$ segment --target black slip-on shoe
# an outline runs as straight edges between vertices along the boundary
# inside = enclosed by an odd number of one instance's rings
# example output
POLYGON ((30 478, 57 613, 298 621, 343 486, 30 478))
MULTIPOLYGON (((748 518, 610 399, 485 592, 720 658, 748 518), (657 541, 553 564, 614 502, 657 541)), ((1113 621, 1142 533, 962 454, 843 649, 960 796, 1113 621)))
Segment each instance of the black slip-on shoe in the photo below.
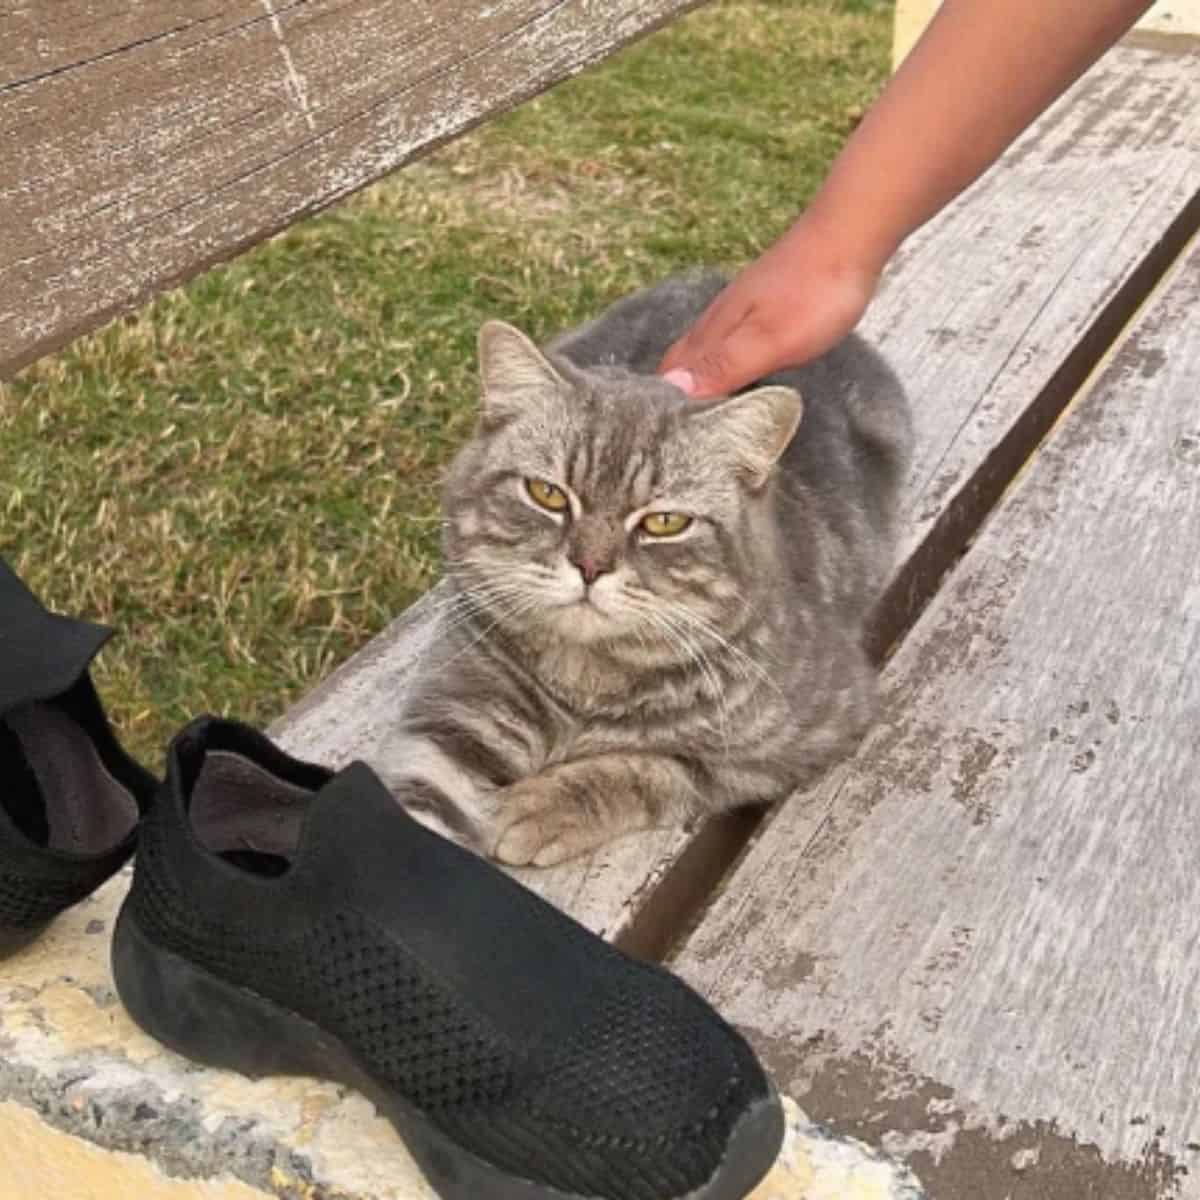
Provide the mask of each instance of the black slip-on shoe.
POLYGON ((366 764, 354 763, 337 773, 292 759, 257 732, 235 722, 201 717, 175 738, 168 755, 167 781, 143 822, 133 884, 113 934, 113 967, 118 993, 134 1020, 159 1041, 194 1060, 250 1075, 303 1074, 339 1081, 363 1092, 394 1125, 432 1185, 447 1200, 741 1200, 769 1169, 781 1145, 784 1124, 778 1097, 747 1044, 696 994, 664 969, 629 959, 484 860, 433 834, 408 816, 366 764))
POLYGON ((61 912, 85 898, 124 865, 134 851, 139 814, 151 798, 158 782, 122 749, 109 724, 88 672, 89 663, 112 633, 105 627, 49 613, 4 561, 0 559, 0 959, 28 945, 61 912))

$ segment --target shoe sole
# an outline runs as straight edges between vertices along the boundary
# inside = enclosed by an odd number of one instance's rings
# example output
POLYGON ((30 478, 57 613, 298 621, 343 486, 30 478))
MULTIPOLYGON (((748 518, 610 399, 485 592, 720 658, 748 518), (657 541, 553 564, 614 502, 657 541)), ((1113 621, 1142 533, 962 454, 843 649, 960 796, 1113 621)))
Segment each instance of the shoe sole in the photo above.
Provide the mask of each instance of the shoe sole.
MULTIPOLYGON (((157 1041, 195 1062, 235 1071, 251 1078, 286 1075, 312 1076, 352 1087, 368 1098, 391 1123, 442 1200, 595 1200, 505 1173, 449 1139, 409 1103, 377 1084, 344 1044, 312 1022, 251 991, 229 983, 152 942, 122 908, 112 942, 112 965, 118 995, 134 1021, 157 1041)), ((661 1200, 742 1200, 766 1174, 778 1155, 784 1137, 784 1116, 775 1091, 749 1107, 736 1123, 718 1169, 703 1186, 685 1195, 663 1196, 661 1200)))

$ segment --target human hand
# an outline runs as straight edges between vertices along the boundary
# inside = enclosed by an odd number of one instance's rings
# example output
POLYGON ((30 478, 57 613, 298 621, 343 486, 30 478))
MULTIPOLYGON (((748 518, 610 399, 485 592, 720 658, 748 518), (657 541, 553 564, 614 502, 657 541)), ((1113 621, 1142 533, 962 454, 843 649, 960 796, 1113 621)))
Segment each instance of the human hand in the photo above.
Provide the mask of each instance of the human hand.
POLYGON ((783 238, 736 277, 668 353, 658 369, 696 399, 726 394, 777 369, 813 358, 830 348, 856 325, 875 289, 884 264, 904 239, 986 170, 1019 133, 1151 6, 1148 0, 944 0, 931 24, 849 139, 809 207, 783 238))
POLYGON ((876 288, 882 264, 855 261, 833 249, 831 241, 803 217, 782 238, 736 276, 685 335, 670 348, 658 369, 667 379, 696 399, 728 394, 779 369, 815 358, 840 341, 860 320, 876 288))

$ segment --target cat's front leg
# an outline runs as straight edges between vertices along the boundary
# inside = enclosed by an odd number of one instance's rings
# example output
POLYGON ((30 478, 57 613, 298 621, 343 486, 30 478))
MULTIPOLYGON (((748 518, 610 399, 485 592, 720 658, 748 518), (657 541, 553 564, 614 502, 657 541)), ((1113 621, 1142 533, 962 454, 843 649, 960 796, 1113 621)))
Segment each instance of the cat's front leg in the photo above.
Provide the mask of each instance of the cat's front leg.
POLYGON ((550 866, 588 852, 622 834, 685 820, 700 808, 701 792, 696 775, 697 768, 685 760, 662 755, 631 753, 608 753, 557 763, 498 792, 494 857, 510 865, 550 866))
POLYGON ((485 852, 488 845, 487 830, 490 824, 486 806, 487 797, 497 791, 486 780, 450 755, 437 742, 427 738, 399 735, 391 738, 374 758, 373 765, 392 794, 412 817, 438 834, 479 852, 485 852))

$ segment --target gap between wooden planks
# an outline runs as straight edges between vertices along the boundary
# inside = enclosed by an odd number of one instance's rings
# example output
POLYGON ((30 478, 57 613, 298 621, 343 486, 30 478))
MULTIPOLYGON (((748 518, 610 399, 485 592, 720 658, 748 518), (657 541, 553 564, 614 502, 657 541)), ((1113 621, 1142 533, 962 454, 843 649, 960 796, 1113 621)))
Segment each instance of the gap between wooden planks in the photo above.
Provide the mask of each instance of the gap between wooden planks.
POLYGON ((332 203, 480 122, 563 79, 695 5, 693 0, 501 0, 485 5, 463 0, 425 4, 356 0, 154 0, 98 22, 92 5, 75 0, 30 0, 5 19, 0 70, 0 378, 123 311, 332 203))
MULTIPOLYGON (((888 356, 909 388, 915 411, 918 447, 908 487, 903 552, 876 631, 882 645, 898 635, 927 599, 1009 479, 1200 220, 1200 98, 1194 85, 1196 58, 1124 46, 1112 52, 1022 139, 999 166, 902 250, 863 328, 888 356)), ((585 859, 550 870, 516 872, 523 881, 597 931, 642 954, 661 954, 701 907, 754 828, 759 815, 739 812, 695 832, 665 830, 626 838, 585 859)), ((427 597, 276 724, 272 731, 289 750, 332 762, 371 756, 403 697, 404 679, 435 632, 427 597)))
POLYGON ((852 761, 834 770, 813 794, 777 812, 673 965, 751 1036, 781 1083, 817 1119, 907 1154, 934 1198, 1192 1200, 1200 1196, 1200 869, 1200 240, 1196 240, 1086 393, 1077 399, 886 668, 887 713, 852 761))

